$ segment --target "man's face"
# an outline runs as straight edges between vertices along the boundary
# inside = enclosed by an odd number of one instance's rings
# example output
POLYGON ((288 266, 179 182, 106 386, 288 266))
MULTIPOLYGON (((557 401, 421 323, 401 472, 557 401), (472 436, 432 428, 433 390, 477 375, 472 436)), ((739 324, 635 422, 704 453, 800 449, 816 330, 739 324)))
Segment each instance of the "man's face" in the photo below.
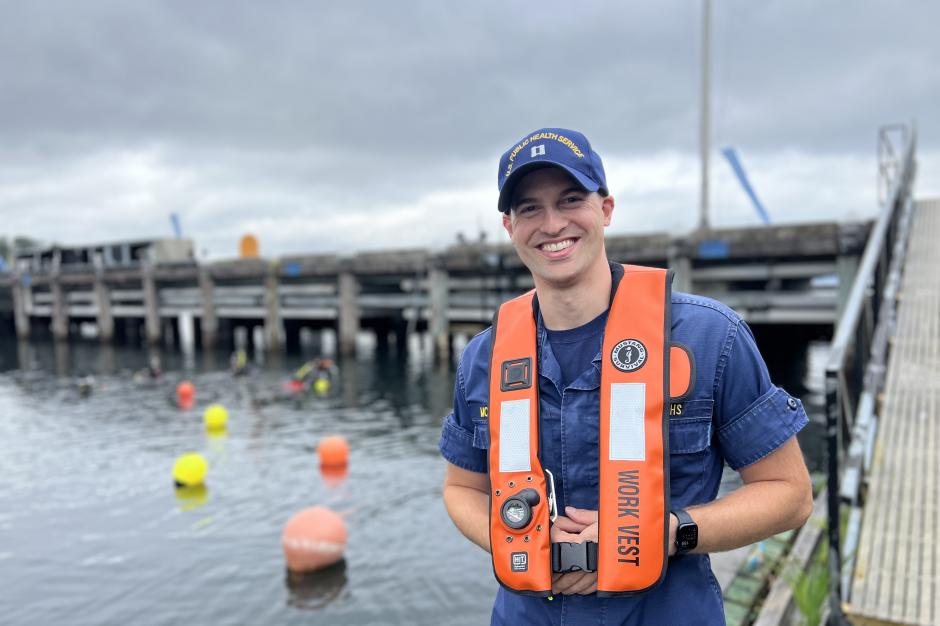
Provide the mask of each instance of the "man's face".
POLYGON ((547 167, 528 174, 516 185, 511 202, 511 214, 503 216, 503 223, 522 261, 536 278, 560 287, 572 285, 604 256, 604 228, 609 225, 614 205, 613 197, 603 197, 595 192, 587 192, 566 172, 556 167, 547 167))

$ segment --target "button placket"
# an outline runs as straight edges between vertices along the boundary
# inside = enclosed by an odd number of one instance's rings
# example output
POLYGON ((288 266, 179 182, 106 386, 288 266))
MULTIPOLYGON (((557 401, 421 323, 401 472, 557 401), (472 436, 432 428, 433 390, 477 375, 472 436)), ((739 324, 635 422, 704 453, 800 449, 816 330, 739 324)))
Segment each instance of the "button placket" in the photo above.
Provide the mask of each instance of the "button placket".
POLYGON ((568 394, 566 389, 561 392, 561 402, 559 418, 559 429, 561 453, 562 485, 562 497, 565 504, 569 503, 570 501, 567 495, 568 482, 568 455, 566 431, 566 410, 568 394))

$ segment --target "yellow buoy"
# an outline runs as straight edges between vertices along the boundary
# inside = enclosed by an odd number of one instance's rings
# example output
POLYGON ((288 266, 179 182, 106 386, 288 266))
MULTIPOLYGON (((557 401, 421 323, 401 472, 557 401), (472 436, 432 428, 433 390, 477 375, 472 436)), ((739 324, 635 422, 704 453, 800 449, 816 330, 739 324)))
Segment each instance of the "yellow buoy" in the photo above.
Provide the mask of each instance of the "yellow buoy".
POLYGON ((205 409, 203 416, 205 425, 208 430, 213 431, 224 430, 227 424, 228 414, 224 406, 217 404, 213 404, 205 409))
POLYGON ((172 470, 174 482, 177 486, 192 487, 203 484, 208 468, 208 464, 205 458, 201 455, 197 453, 186 453, 177 458, 172 470))
POLYGON ((317 378, 313 384, 313 388, 316 393, 322 395, 326 394, 329 390, 330 386, 330 382, 324 378, 317 378))

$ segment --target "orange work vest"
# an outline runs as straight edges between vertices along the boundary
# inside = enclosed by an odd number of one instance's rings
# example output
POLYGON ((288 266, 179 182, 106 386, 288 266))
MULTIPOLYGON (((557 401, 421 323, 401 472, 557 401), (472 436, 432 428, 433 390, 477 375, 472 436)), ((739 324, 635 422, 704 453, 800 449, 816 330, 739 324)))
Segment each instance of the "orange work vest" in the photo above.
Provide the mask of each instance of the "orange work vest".
MULTIPOLYGON (((598 540, 596 545, 555 544, 555 548, 591 548, 591 556, 579 569, 598 571, 598 595, 623 595, 646 591, 661 582, 665 576, 668 551, 669 482, 668 401, 685 396, 692 388, 693 368, 689 350, 670 342, 672 273, 663 269, 626 265, 619 285, 615 284, 603 341, 600 396, 600 483, 598 540)), ((535 290, 502 304, 494 321, 489 382, 489 414, 490 540, 494 572, 501 585, 516 593, 545 597, 551 595, 552 553, 549 531, 554 512, 552 474, 543 471, 539 458, 539 413, 535 307, 535 290)))

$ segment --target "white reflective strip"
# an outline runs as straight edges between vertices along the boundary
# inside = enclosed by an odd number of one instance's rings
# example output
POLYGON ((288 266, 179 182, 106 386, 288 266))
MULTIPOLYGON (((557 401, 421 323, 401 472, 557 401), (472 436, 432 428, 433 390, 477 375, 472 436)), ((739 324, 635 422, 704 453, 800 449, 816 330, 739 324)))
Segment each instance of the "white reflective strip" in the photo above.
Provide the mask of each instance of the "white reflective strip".
POLYGON ((531 471, 530 456, 530 400, 526 399, 502 401, 500 405, 499 438, 499 466, 500 472, 508 472, 531 471))
POLYGON ((611 385, 610 403, 609 452, 609 460, 644 461, 645 455, 645 383, 617 383, 611 385))

